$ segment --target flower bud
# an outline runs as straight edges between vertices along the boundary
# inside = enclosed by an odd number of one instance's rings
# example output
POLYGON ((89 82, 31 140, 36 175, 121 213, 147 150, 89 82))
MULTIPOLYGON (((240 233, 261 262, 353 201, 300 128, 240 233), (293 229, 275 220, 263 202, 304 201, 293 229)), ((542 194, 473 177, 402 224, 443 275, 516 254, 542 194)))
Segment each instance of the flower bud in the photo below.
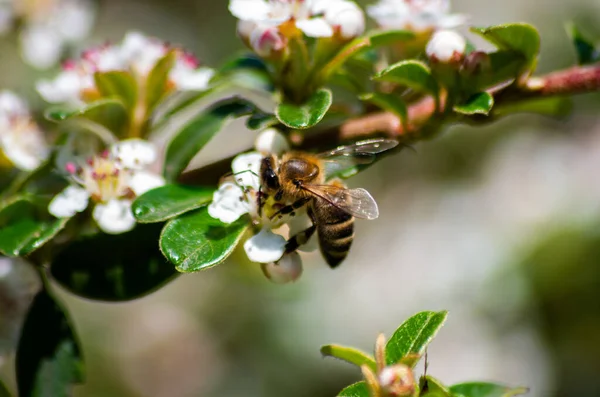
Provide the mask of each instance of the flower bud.
POLYGON ((284 254, 280 260, 274 263, 261 264, 262 270, 266 277, 270 279, 273 282, 279 284, 283 284, 295 281, 301 276, 303 270, 301 256, 296 252, 284 254))
POLYGON ((363 12, 355 3, 347 1, 336 1, 327 8, 324 15, 325 20, 331 25, 336 28, 336 30, 343 39, 348 40, 361 35, 365 29, 365 20, 363 12))
POLYGON ((415 379, 411 368, 403 364, 396 364, 384 368, 379 374, 378 378, 380 386, 385 395, 396 397, 408 397, 413 395, 415 391, 415 379))
POLYGON ((290 150, 290 146, 285 136, 278 130, 274 128, 269 128, 264 130, 258 135, 254 146, 260 153, 265 154, 280 154, 290 150))
POLYGON ((466 42, 462 35, 450 30, 442 30, 435 33, 426 46, 426 54, 432 62, 449 63, 456 64, 462 61, 465 55, 466 47, 466 42))
POLYGON ((287 41, 284 36, 280 35, 279 29, 275 26, 267 26, 245 21, 241 21, 238 25, 238 32, 253 50, 259 55, 265 57, 270 57, 275 55, 281 51, 286 47, 287 41))

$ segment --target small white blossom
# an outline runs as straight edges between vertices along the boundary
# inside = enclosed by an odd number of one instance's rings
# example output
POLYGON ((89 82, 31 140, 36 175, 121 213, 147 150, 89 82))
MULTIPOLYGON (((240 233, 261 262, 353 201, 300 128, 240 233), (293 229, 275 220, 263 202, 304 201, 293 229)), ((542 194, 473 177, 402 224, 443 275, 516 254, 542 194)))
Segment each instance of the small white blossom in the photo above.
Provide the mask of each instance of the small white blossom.
POLYGON ((159 60, 165 56, 170 51, 175 51, 175 62, 169 73, 170 89, 179 90, 206 90, 214 72, 211 68, 199 67, 198 61, 190 54, 178 48, 174 48, 157 39, 145 36, 138 32, 129 32, 120 44, 112 44, 100 46, 84 52, 80 59, 66 62, 63 66, 63 70, 54 80, 42 80, 36 86, 39 93, 47 101, 53 103, 68 103, 79 104, 89 98, 94 98, 96 91, 94 76, 95 72, 124 71, 132 73, 138 82, 144 83, 147 77, 159 60))
POLYGON ((12 92, 3 90, 0 94, 0 149, 4 154, 13 164, 17 168, 28 171, 35 169, 49 156, 49 148, 38 125, 32 119, 27 103, 12 92))
POLYGON ((274 233, 268 228, 266 227, 261 229, 258 233, 248 239, 244 244, 244 248, 247 255, 251 261, 259 263, 266 263, 278 261, 283 255, 285 250, 286 240, 283 236, 274 233))
POLYGON ((265 276, 275 283, 280 284, 289 283, 298 280, 303 271, 302 260, 300 256, 297 252, 291 252, 283 255, 279 261, 263 264, 261 267, 265 276))
POLYGON ((278 51, 285 47, 287 37, 290 33, 289 27, 294 26, 302 31, 306 36, 318 38, 323 37, 331 37, 337 34, 344 39, 350 39, 364 32, 365 24, 363 12, 354 2, 346 0, 230 0, 229 9, 232 14, 239 19, 238 32, 259 55, 268 55, 273 51, 278 51))
POLYGON ((380 26, 386 29, 401 29, 412 30, 416 32, 423 32, 440 29, 457 27, 463 24, 466 20, 465 15, 455 14, 449 14, 450 10, 450 0, 381 0, 376 4, 368 7, 367 12, 380 26))
POLYGON ((88 36, 95 20, 95 8, 91 0, 1 0, 0 5, 0 33, 8 32, 19 23, 21 27, 19 35, 22 55, 26 62, 39 69, 46 69, 56 64, 64 52, 67 46, 83 39, 88 36))
POLYGON ((456 32, 449 30, 442 30, 435 32, 426 47, 426 54, 432 61, 444 63, 457 62, 461 61, 464 57, 466 46, 466 41, 463 36, 456 32))
POLYGON ((101 154, 93 157, 82 164, 67 163, 66 169, 73 183, 56 196, 50 203, 48 209, 51 214, 57 217, 70 217, 85 210, 91 202, 95 205, 92 212, 92 216, 101 230, 107 233, 115 234, 130 231, 135 225, 135 220, 131 211, 131 205, 134 198, 154 188, 164 185, 165 180, 159 175, 144 169, 151 165, 156 156, 155 150, 150 143, 136 139, 132 139, 117 143, 101 154))
POLYGON ((254 262, 261 263, 268 263, 280 261, 285 251, 286 239, 281 235, 273 232, 285 223, 288 219, 272 216, 282 207, 282 203, 265 202, 259 210, 258 202, 260 186, 259 172, 262 159, 269 153, 269 149, 281 151, 289 150, 289 144, 281 133, 274 129, 267 129, 260 133, 256 141, 258 150, 259 146, 262 152, 251 152, 238 155, 232 162, 232 176, 221 184, 218 190, 214 193, 213 202, 207 207, 210 216, 228 224, 234 222, 244 215, 248 214, 249 219, 259 232, 247 240, 244 244, 244 248, 249 259, 254 262))

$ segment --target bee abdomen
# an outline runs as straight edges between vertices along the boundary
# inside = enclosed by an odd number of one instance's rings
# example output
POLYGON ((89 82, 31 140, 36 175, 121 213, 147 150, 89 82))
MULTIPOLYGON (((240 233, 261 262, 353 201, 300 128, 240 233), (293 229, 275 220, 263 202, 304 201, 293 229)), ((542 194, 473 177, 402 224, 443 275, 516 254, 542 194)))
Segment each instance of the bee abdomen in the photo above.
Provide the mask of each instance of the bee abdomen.
POLYGON ((318 231, 320 247, 322 253, 329 266, 333 268, 337 267, 347 256, 351 246, 354 236, 354 217, 349 216, 339 218, 337 222, 333 223, 324 223, 318 224, 317 231, 318 231))

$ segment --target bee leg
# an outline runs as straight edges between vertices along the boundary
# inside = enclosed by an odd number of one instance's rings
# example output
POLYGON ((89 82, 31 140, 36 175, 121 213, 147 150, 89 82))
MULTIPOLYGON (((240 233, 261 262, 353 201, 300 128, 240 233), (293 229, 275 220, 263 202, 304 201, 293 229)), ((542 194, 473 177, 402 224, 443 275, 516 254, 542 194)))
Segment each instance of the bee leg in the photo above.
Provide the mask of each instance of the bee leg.
POLYGON ((295 251, 301 246, 307 243, 316 230, 316 226, 314 224, 308 228, 296 234, 289 239, 286 244, 285 249, 285 253, 290 253, 295 251))
POLYGON ((290 205, 285 206, 280 209, 274 214, 270 218, 273 219, 278 216, 282 217, 284 215, 291 214, 291 213, 307 204, 310 199, 311 198, 304 198, 296 201, 290 205))

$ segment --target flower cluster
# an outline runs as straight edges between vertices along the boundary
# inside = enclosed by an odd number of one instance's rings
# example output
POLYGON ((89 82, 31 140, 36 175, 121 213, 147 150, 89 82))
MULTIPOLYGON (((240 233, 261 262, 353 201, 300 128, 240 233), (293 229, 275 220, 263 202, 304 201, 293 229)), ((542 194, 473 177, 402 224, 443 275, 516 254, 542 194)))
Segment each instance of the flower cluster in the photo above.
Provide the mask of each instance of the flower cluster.
POLYGON ((0 94, 0 152, 17 168, 27 171, 35 169, 49 156, 49 148, 45 140, 42 132, 37 124, 32 118, 27 103, 15 94, 9 91, 2 91, 0 94))
POLYGON ((93 75, 98 72, 125 71, 133 75, 138 85, 138 89, 141 93, 148 76, 159 60, 166 56, 171 51, 175 52, 175 62, 168 75, 169 83, 169 90, 203 90, 207 88, 208 84, 214 73, 212 69, 204 67, 199 67, 199 63, 194 56, 178 48, 173 48, 158 39, 147 37, 137 32, 131 32, 126 35, 121 44, 107 44, 85 51, 79 59, 65 62, 63 66, 63 71, 53 80, 43 80, 37 84, 38 91, 45 100, 52 103, 64 103, 79 104, 97 99, 98 91, 93 75))
POLYGON ((92 216, 101 230, 107 233, 116 234, 126 232, 134 228, 136 222, 131 211, 131 206, 133 199, 149 190, 164 185, 164 179, 159 175, 149 171, 150 166, 156 161, 157 154, 154 145, 150 142, 139 139, 130 139, 113 144, 109 149, 84 161, 67 163, 65 168, 72 183, 54 198, 50 203, 48 209, 51 214, 57 217, 71 217, 87 208, 91 201, 94 205, 92 216))
MULTIPOLYGON (((210 215, 224 223, 229 224, 236 221, 243 216, 248 215, 256 233, 244 243, 244 249, 249 259, 253 262, 261 263, 263 271, 268 278, 277 283, 283 283, 296 280, 302 274, 302 260, 297 252, 285 253, 286 239, 280 234, 272 232, 285 224, 289 225, 290 235, 306 228, 308 220, 306 214, 301 211, 294 217, 287 216, 281 217, 273 215, 287 203, 275 202, 272 197, 262 201, 260 194, 260 180, 259 176, 261 161, 265 155, 282 153, 290 149, 287 139, 278 131, 274 129, 268 129, 260 133, 255 143, 256 151, 245 153, 235 157, 232 163, 232 175, 224 180, 214 194, 213 200, 207 209, 210 215)), ((315 248, 314 243, 305 245, 303 250, 311 250, 315 248)))
POLYGON ((296 36, 300 32, 309 37, 320 38, 337 38, 342 41, 351 39, 363 33, 365 26, 364 16, 361 9, 354 2, 346 0, 231 0, 229 6, 231 13, 239 19, 238 32, 251 48, 262 56, 268 56, 285 48, 289 38, 296 36))
POLYGON ((0 4, 0 34, 11 30, 19 22, 22 26, 19 36, 21 43, 21 52, 25 61, 38 68, 44 69, 55 65, 62 55, 69 44, 77 42, 87 37, 93 25, 95 17, 95 6, 90 0, 2 0, 0 4))
POLYGON ((448 29, 455 28, 463 24, 466 20, 465 16, 460 14, 450 14, 450 0, 380 0, 377 4, 369 6, 367 10, 368 14, 383 28, 388 29, 404 29, 419 32, 429 32, 441 29, 448 29))

